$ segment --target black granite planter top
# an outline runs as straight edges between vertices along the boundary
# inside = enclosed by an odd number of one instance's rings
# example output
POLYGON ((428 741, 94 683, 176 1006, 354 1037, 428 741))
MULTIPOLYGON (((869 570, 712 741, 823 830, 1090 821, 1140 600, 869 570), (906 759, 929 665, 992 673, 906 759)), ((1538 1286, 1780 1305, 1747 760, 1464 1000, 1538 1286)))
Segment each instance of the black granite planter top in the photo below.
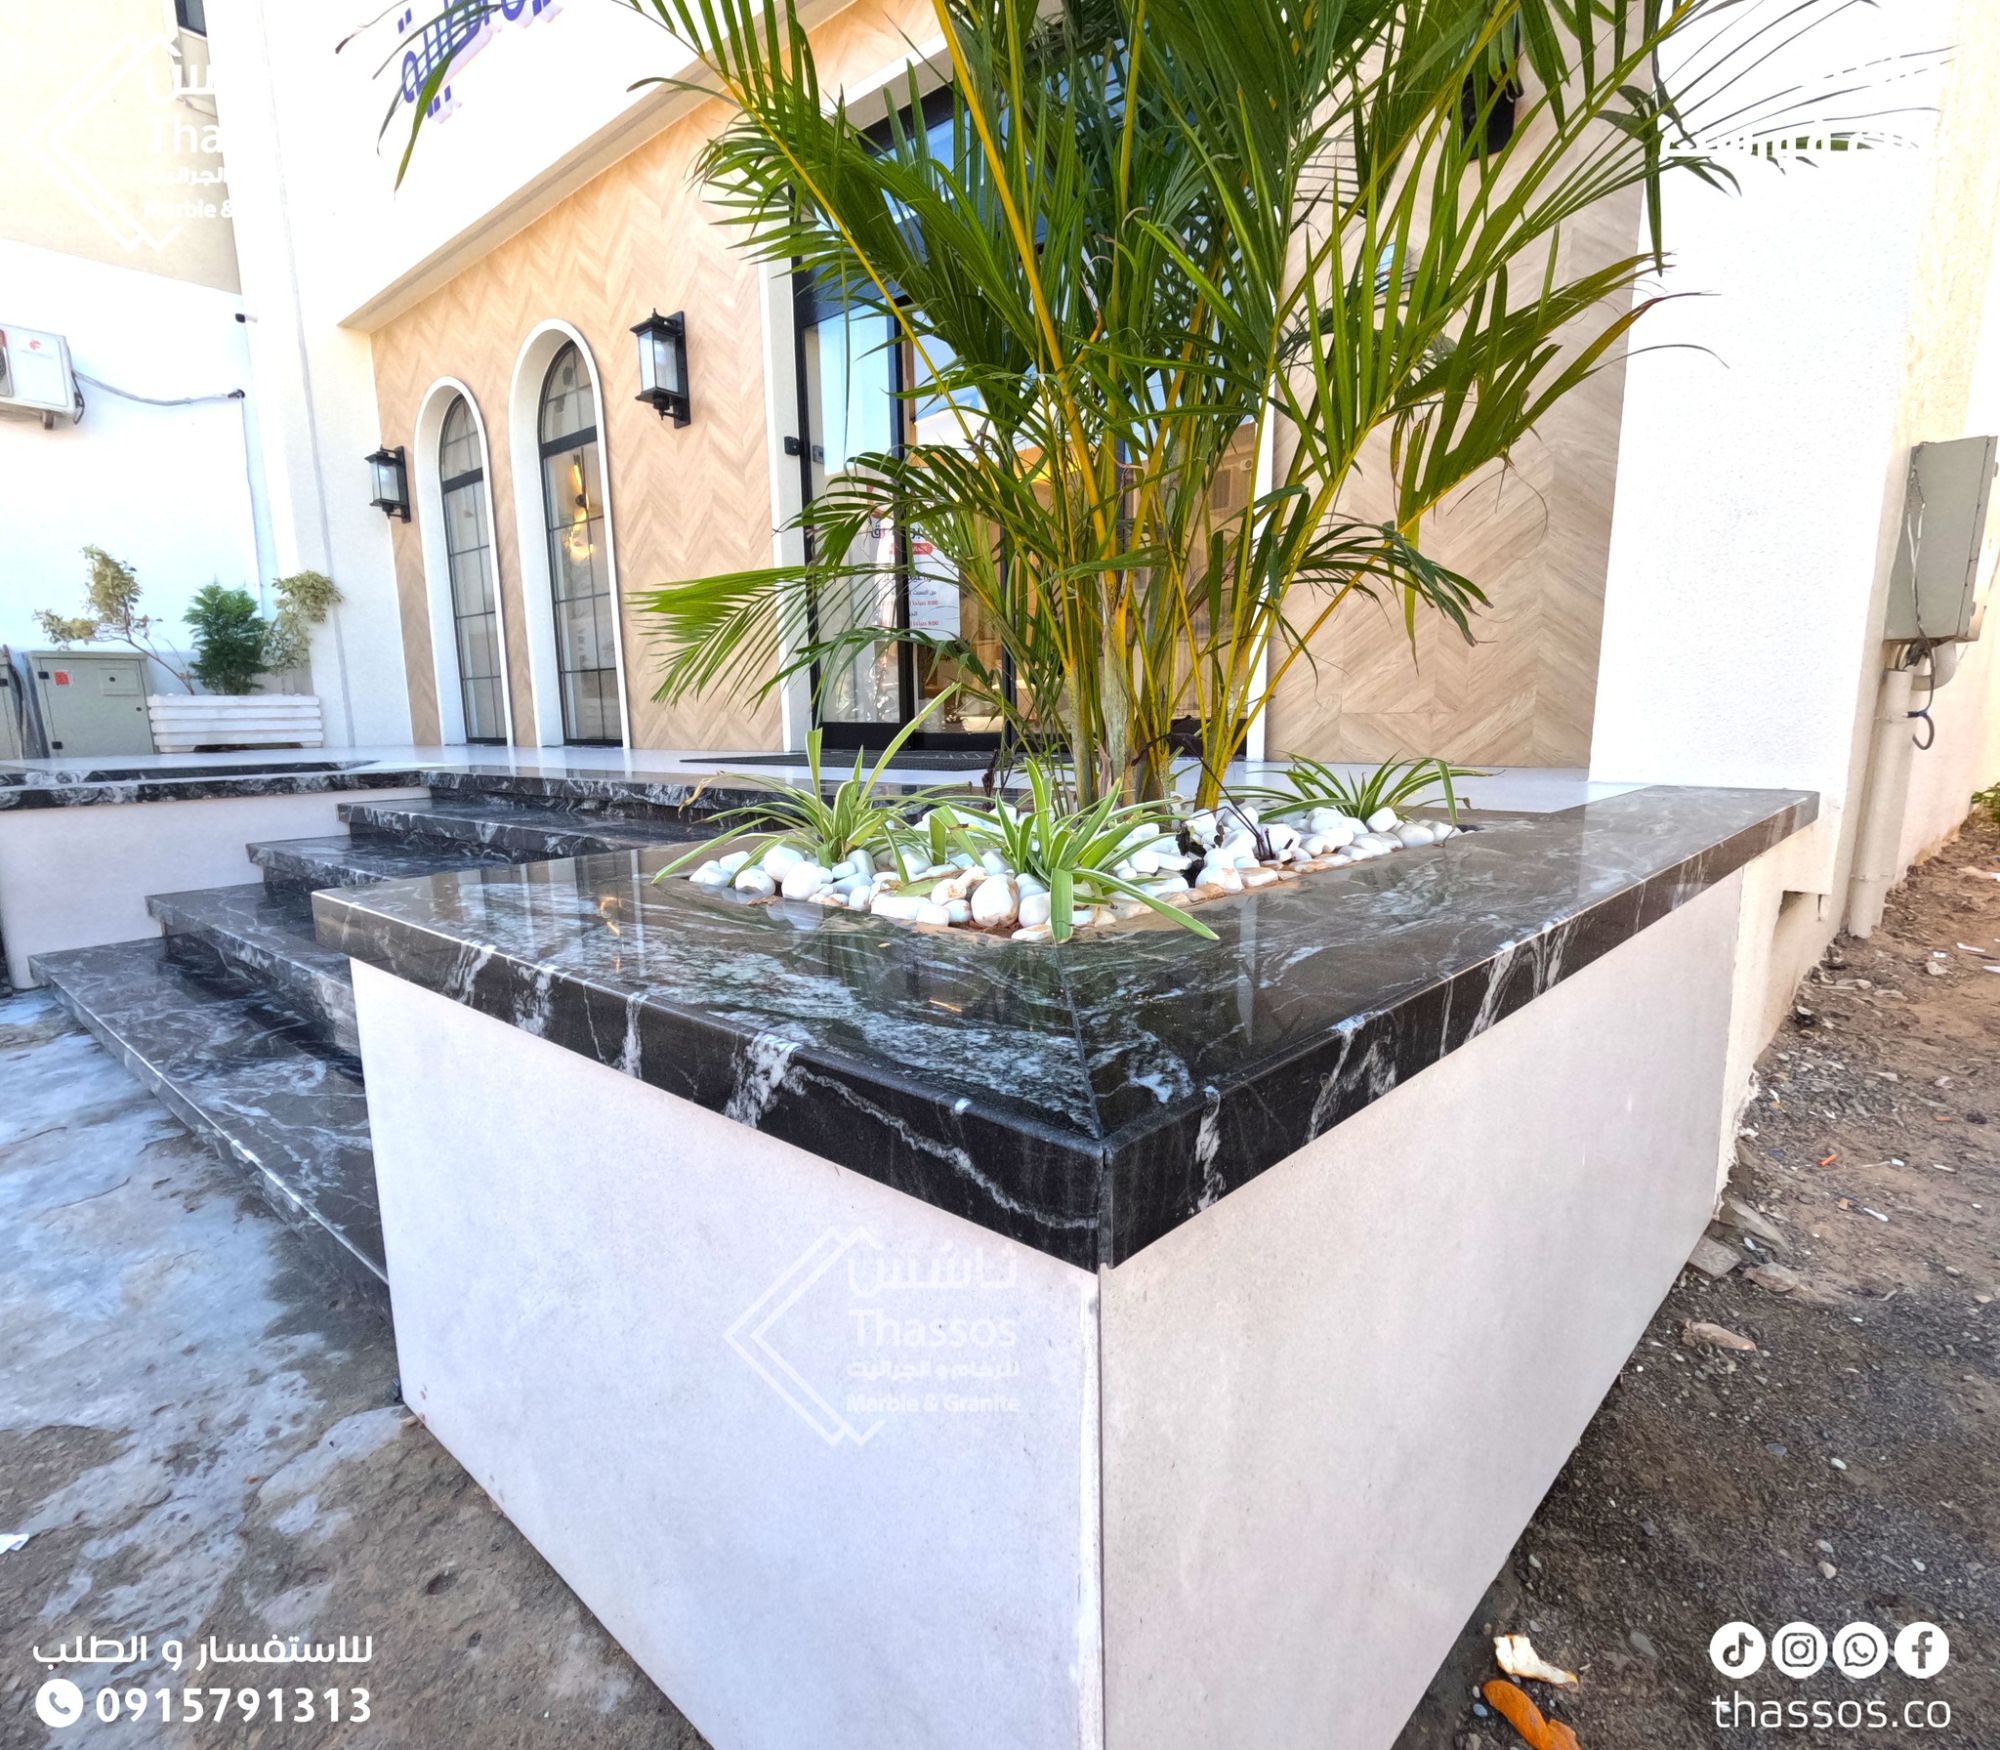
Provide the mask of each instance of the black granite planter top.
POLYGON ((320 939, 360 959, 1085 1268, 1120 1262, 1812 821, 1817 798, 1798 792, 1648 788, 1212 904, 1201 911, 1217 942, 1149 922, 1081 936, 1068 945, 1018 944, 965 931, 930 931, 811 905, 755 906, 679 880, 650 884, 673 849, 482 869, 314 896, 320 939))
POLYGON ((164 770, 142 774, 110 768, 39 769, 0 774, 0 811, 338 792, 388 788, 412 788, 427 782, 422 768, 321 764, 303 767, 191 767, 182 772, 164 770))

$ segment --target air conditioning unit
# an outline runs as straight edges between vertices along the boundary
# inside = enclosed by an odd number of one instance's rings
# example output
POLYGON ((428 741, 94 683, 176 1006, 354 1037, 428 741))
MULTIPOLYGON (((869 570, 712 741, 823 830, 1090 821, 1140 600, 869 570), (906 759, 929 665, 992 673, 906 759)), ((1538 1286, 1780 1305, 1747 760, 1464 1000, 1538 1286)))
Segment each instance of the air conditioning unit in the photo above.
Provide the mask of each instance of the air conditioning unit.
POLYGON ((38 419, 45 427, 52 427, 59 415, 74 421, 77 413, 77 392, 67 341, 62 335, 0 323, 0 415, 38 419))

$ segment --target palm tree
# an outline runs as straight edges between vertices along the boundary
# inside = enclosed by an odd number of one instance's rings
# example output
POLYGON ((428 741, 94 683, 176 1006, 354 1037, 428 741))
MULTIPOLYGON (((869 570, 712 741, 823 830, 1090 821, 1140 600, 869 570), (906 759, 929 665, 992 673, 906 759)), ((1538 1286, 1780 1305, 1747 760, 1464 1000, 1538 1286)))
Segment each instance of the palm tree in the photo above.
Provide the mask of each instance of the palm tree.
MULTIPOLYGON (((1180 725, 1196 725, 1205 807, 1251 722, 1330 616, 1356 595, 1441 614, 1469 637, 1478 584, 1425 556, 1423 521, 1451 492, 1507 458, 1544 415, 1611 357, 1649 302, 1634 290, 1659 257, 1661 181, 1672 170, 1716 177, 1687 134, 1687 92, 1663 89, 1656 57, 1670 37, 1742 0, 1056 0, 934 0, 943 54, 907 69, 908 116, 942 83, 949 121, 863 124, 821 80, 793 0, 634 0, 692 51, 702 72, 680 83, 722 98, 732 113, 699 162, 713 197, 759 260, 792 263, 832 300, 873 316, 907 360, 905 400, 927 409, 916 439, 851 459, 800 514, 806 559, 668 585, 645 599, 665 635, 663 700, 718 686, 763 691, 804 670, 823 677, 886 639, 927 647, 1012 734, 1065 743, 1076 802, 1166 793, 1180 725), (884 529, 908 566, 913 536, 998 636, 999 659, 936 631, 882 625, 884 529), (1568 264, 1563 229, 1595 204, 1643 189, 1653 245, 1609 261, 1568 264), (1361 518, 1349 489, 1364 466, 1386 487, 1387 516, 1361 518), (1265 489, 1239 489, 1259 453, 1277 458, 1265 489)), ((1727 55, 1691 60, 1688 84, 1717 86, 1727 55)))

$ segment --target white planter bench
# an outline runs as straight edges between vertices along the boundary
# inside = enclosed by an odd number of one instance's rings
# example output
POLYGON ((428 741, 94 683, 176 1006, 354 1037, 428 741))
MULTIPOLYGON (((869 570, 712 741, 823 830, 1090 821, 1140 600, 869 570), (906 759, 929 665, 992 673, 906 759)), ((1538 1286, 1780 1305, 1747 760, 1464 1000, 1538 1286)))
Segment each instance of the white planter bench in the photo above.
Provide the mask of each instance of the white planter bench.
POLYGON ((207 695, 149 695, 149 716, 156 750, 165 754, 221 747, 318 747, 324 744, 320 701, 316 696, 283 694, 207 695))

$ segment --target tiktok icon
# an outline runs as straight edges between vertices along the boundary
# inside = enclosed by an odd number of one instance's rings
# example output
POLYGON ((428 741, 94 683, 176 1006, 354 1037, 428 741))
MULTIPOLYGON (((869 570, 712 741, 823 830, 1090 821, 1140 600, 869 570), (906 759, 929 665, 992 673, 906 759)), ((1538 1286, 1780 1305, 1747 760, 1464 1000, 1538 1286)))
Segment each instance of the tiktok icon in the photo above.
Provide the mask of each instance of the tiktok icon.
POLYGON ((1764 1665, 1767 1653, 1765 1637, 1757 1628, 1745 1622, 1735 1621, 1724 1624, 1712 1637, 1709 1648, 1711 1663, 1725 1677, 1740 1679, 1754 1674, 1764 1665))

